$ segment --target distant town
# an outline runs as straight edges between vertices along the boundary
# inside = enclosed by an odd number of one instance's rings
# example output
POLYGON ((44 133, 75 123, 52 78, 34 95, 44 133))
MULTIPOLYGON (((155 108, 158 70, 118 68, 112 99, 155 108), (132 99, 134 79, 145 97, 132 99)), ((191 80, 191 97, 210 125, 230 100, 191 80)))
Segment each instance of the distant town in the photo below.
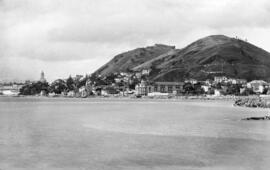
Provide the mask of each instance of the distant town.
POLYGON ((142 98, 146 97, 153 98, 168 98, 186 96, 210 96, 231 96, 270 95, 270 83, 265 81, 269 81, 270 73, 270 54, 264 50, 238 38, 232 38, 222 35, 210 35, 194 42, 182 49, 177 49, 173 46, 158 44, 142 48, 137 48, 117 55, 111 60, 91 74, 70 76, 64 79, 58 79, 49 83, 46 79, 45 73, 41 71, 39 80, 20 83, 13 82, 0 84, 0 95, 7 96, 37 96, 60 97, 73 97, 84 98, 97 96, 108 97, 127 97, 142 98), (253 81, 254 78, 261 78, 253 81))
POLYGON ((50 83, 47 82, 43 70, 40 75, 40 79, 36 81, 25 81, 25 83, 4 83, 0 84, 0 95, 7 96, 38 96, 61 97, 73 97, 84 98, 97 96, 110 97, 134 97, 138 98, 143 97, 160 97, 189 96, 224 96, 228 95, 239 96, 245 96, 257 94, 262 95, 266 95, 270 94, 270 84, 263 80, 255 80, 248 82, 244 79, 239 79, 223 76, 216 76, 212 79, 208 79, 204 81, 199 81, 195 79, 186 79, 180 82, 169 82, 149 81, 148 77, 151 71, 150 69, 146 69, 136 72, 122 72, 111 74, 107 76, 103 76, 94 74, 82 76, 84 75, 69 76, 67 79, 58 79, 50 83))

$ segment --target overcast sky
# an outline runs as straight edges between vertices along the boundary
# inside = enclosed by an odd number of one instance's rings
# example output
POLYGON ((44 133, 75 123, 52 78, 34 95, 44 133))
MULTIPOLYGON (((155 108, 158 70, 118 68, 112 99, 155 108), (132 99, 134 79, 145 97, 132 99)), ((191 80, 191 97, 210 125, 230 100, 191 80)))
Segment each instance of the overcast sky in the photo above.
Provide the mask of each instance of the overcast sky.
POLYGON ((70 75, 91 73, 119 53, 139 47, 149 46, 158 43, 172 45, 176 45, 177 48, 181 48, 198 39, 213 34, 222 34, 233 37, 238 36, 258 46, 270 51, 270 0, 235 0, 0 0, 0 80, 20 80, 29 79, 34 80, 39 78, 41 70, 44 70, 46 78, 51 81, 57 78, 64 78, 70 75))

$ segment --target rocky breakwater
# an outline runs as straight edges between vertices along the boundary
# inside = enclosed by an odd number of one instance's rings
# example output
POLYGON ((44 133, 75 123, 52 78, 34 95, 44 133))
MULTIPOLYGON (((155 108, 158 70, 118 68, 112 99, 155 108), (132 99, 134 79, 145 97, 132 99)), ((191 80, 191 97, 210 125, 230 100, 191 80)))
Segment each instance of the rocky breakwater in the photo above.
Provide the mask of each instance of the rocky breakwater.
POLYGON ((256 107, 263 108, 270 108, 270 99, 254 98, 242 98, 244 99, 239 99, 235 101, 234 106, 240 106, 249 107, 258 108, 256 107))

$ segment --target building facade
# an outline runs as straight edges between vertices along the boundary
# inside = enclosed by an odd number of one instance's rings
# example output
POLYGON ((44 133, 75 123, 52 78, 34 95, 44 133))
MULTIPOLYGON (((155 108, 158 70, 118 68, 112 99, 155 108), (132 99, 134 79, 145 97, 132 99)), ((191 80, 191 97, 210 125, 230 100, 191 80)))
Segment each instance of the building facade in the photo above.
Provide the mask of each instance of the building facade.
POLYGON ((218 76, 214 77, 214 82, 217 83, 226 82, 227 81, 227 77, 223 76, 218 76))
POLYGON ((248 88, 252 89, 254 93, 263 93, 263 92, 265 88, 269 88, 269 87, 268 83, 262 80, 254 80, 252 81, 247 83, 247 88, 248 88))
POLYGON ((184 82, 161 82, 147 83, 144 81, 143 80, 140 84, 136 85, 136 94, 139 95, 149 95, 147 94, 157 92, 162 93, 175 94, 180 94, 183 90, 184 82))

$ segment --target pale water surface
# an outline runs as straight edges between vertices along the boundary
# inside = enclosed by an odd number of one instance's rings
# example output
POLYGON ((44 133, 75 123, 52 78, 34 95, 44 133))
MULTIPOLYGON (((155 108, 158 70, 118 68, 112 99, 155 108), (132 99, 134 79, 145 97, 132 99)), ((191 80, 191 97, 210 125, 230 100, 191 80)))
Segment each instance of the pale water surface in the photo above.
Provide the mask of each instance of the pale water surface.
POLYGON ((268 110, 233 107, 231 101, 209 101, 139 100, 128 99, 124 100, 110 99, 70 99, 48 98, 13 98, 1 97, 0 102, 0 170, 90 170, 100 169, 109 170, 146 170, 150 169, 159 170, 200 169, 225 170, 229 169, 236 170, 270 170, 270 121, 240 121, 241 118, 257 115, 265 115, 268 110))

